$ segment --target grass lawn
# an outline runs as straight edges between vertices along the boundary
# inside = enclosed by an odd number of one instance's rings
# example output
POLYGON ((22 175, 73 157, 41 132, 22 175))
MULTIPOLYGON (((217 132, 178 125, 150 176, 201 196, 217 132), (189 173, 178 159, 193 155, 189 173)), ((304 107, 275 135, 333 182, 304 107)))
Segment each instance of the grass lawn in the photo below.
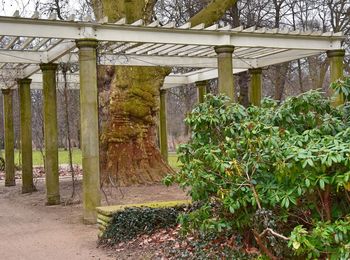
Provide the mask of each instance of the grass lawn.
POLYGON ((178 162, 178 158, 176 153, 174 152, 170 152, 168 156, 168 161, 171 167, 175 169, 179 169, 179 168, 181 164, 182 163, 178 162))
MULTIPOLYGON (((34 150, 33 153, 33 165, 35 166, 39 166, 44 164, 43 162, 43 158, 41 152, 37 150, 34 150)), ((68 164, 69 162, 69 156, 68 151, 66 151, 62 149, 60 149, 59 152, 59 164, 68 164)), ((73 158, 73 164, 77 164, 81 165, 82 161, 82 159, 81 150, 77 149, 73 149, 73 154, 72 152, 73 158)), ((18 164, 19 164, 19 152, 17 149, 15 152, 15 163, 18 164)), ((4 155, 4 152, 2 152, 2 155, 4 155)))
MULTIPOLYGON (((38 166, 43 165, 43 159, 42 155, 40 151, 35 150, 34 152, 33 150, 33 164, 34 166, 38 166)), ((59 153, 59 164, 68 164, 69 162, 69 156, 68 151, 61 149, 60 148, 59 153)), ((180 165, 181 164, 177 161, 177 157, 176 153, 169 153, 169 157, 168 158, 170 166, 176 169, 178 169, 180 165)), ((76 164, 81 165, 82 161, 82 157, 81 150, 77 149, 73 149, 73 164, 76 164)), ((19 165, 19 151, 15 151, 15 163, 19 165)), ((1 152, 2 156, 4 156, 4 151, 1 152)))

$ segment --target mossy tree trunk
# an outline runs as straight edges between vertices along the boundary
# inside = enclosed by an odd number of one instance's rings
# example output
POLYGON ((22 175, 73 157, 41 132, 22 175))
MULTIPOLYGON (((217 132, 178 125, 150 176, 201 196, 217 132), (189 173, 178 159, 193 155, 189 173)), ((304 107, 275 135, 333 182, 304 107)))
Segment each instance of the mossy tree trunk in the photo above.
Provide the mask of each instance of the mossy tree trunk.
MULTIPOLYGON (((170 72, 171 68, 150 67, 102 66, 100 66, 98 72, 98 80, 100 96, 101 150, 101 166, 102 183, 107 183, 112 181, 119 186, 159 182, 167 172, 172 171, 161 155, 157 147, 155 139, 159 106, 159 91, 163 84, 165 78, 170 72)), ((152 20, 153 10, 156 0, 93 0, 92 3, 97 19, 108 16, 110 22, 114 22, 126 16, 127 23, 131 23, 139 19, 143 19, 148 23, 152 20)), ((209 25, 217 20, 224 14, 225 10, 232 6, 237 0, 212 0, 207 6, 206 11, 202 11, 191 20, 196 24, 201 21, 201 17, 206 18, 202 22, 209 25)))

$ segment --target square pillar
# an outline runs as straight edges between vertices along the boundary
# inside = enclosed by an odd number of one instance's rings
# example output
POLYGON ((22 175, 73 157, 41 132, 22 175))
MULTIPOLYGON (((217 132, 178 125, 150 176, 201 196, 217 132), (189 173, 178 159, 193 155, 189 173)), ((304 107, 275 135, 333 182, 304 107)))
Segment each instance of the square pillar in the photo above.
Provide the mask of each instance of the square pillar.
POLYGON ((253 69, 249 69, 249 72, 251 76, 250 85, 250 102, 251 104, 256 106, 260 106, 261 102, 262 90, 262 69, 260 68, 255 68, 253 69))
POLYGON ((167 91, 163 89, 164 90, 160 90, 160 128, 159 126, 160 132, 160 148, 163 158, 167 163, 168 161, 168 149, 167 130, 167 120, 166 113, 167 115, 166 97, 166 93, 167 91))
MULTIPOLYGON (((344 67, 343 63, 345 54, 345 50, 341 49, 337 50, 333 50, 327 51, 327 55, 329 59, 330 65, 330 77, 331 83, 332 83, 343 77, 343 73, 344 67)), ((337 95, 332 101, 332 105, 337 106, 341 105, 344 103, 344 99, 341 95, 337 95)))
POLYGON ((13 114, 13 89, 2 89, 3 98, 4 106, 4 126, 5 148, 5 186, 16 186, 15 178, 15 174, 14 151, 14 137, 13 114))
POLYGON ((234 91, 234 85, 233 66, 233 62, 232 57, 234 50, 234 46, 228 45, 224 45, 222 46, 216 46, 215 49, 216 54, 217 52, 218 64, 218 82, 219 94, 224 94, 229 97, 232 102, 233 102, 235 98, 234 91))
POLYGON ((198 99, 198 103, 202 103, 204 102, 204 98, 207 93, 207 89, 208 81, 198 81, 196 82, 195 82, 197 89, 198 99))
POLYGON ((31 94, 30 89, 31 79, 26 78, 17 80, 19 86, 20 106, 20 131, 21 139, 22 161, 22 193, 30 193, 36 191, 33 181, 33 173, 32 150, 32 135, 31 112, 31 94))
POLYGON ((45 167, 46 189, 47 205, 56 205, 60 204, 59 183, 58 154, 58 140, 57 119, 57 109, 56 86, 56 76, 57 64, 47 63, 49 64, 41 64, 40 67, 42 71, 43 77, 43 92, 44 100, 43 104, 44 126, 45 154, 45 167))
POLYGON ((88 224, 93 224, 97 222, 97 218, 96 207, 100 206, 101 202, 100 185, 99 151, 98 109, 97 73, 97 56, 96 49, 98 45, 98 41, 95 39, 81 39, 76 41, 77 46, 79 50, 80 87, 80 102, 81 124, 81 142, 82 156, 83 178, 83 206, 84 212, 83 214, 84 222, 88 224))

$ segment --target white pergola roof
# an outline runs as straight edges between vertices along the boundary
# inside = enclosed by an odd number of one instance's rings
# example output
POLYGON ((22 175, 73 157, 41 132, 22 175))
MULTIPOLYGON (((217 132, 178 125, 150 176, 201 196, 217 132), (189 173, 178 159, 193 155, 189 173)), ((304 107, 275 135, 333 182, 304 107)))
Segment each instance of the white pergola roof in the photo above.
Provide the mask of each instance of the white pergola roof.
MULTIPOLYGON (((147 25, 141 20, 131 24, 125 24, 125 18, 115 23, 108 23, 106 18, 98 22, 66 21, 60 21, 53 19, 39 19, 37 15, 31 18, 9 17, 0 17, 0 78, 2 87, 11 87, 10 79, 32 77, 34 88, 40 88, 41 80, 39 64, 43 63, 68 61, 77 63, 78 59, 75 39, 92 38, 97 39, 100 43, 98 50, 99 54, 99 64, 107 65, 142 66, 162 66, 198 68, 198 70, 184 74, 171 74, 166 78, 164 88, 168 88, 218 77, 216 53, 213 46, 224 45, 232 45, 236 47, 233 56, 233 73, 237 73, 253 68, 258 68, 306 57, 323 53, 328 50, 341 49, 341 43, 344 38, 342 33, 302 31, 293 31, 250 27, 246 29, 242 27, 232 28, 228 26, 222 27, 215 25, 205 28, 203 24, 192 27, 190 23, 177 27, 172 23, 161 26, 157 21, 147 25)), ((72 85, 78 85, 79 81, 77 74, 71 74, 69 80, 72 85)))

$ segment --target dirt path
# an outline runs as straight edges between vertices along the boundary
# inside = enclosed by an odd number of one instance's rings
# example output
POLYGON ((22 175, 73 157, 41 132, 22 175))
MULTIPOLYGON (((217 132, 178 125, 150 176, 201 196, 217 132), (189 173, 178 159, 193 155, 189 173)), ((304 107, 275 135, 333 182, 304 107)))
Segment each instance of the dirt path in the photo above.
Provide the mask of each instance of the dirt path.
MULTIPOLYGON (((88 226, 83 224, 81 219, 82 207, 79 203, 67 206, 62 205, 49 207, 45 206, 45 197, 44 184, 43 180, 39 180, 36 184, 38 191, 32 194, 23 195, 20 191, 21 189, 20 185, 8 188, 4 187, 3 181, 0 181, 0 259, 12 260, 37 260, 46 259, 55 260, 106 259, 116 259, 101 249, 96 248, 96 243, 98 230, 96 226, 88 226)), ((177 189, 172 188, 168 189, 159 185, 156 186, 124 188, 122 198, 118 191, 111 201, 116 201, 122 204, 128 203, 172 199, 180 199, 184 198, 184 194, 177 189)), ((61 180, 60 190, 62 198, 69 198, 71 190, 71 186, 69 180, 61 180)), ((78 186, 78 193, 80 193, 80 186, 78 186)))

